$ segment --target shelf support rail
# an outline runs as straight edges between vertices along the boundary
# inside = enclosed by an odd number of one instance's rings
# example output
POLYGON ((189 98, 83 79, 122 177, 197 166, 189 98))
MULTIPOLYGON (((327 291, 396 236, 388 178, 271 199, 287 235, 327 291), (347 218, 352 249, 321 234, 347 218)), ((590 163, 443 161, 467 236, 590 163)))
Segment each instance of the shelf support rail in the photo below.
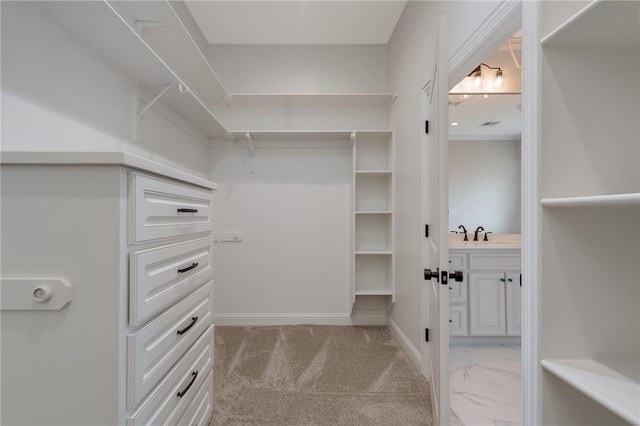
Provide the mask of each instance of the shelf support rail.
POLYGON ((153 21, 141 20, 135 20, 135 24, 136 32, 140 35, 143 28, 154 27, 168 26, 172 26, 176 25, 176 22, 153 21))
POLYGON ((250 174, 254 174, 255 173, 254 164, 254 147, 252 138, 251 133, 247 132, 246 134, 245 132, 245 137, 247 138, 249 147, 249 158, 250 174))

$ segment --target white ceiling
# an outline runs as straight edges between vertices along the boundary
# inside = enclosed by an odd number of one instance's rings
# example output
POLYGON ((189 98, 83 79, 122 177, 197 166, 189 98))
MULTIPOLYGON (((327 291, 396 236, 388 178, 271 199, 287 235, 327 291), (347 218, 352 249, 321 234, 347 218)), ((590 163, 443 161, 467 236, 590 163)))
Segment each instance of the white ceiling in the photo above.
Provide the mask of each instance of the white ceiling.
POLYGON ((521 94, 494 94, 485 99, 475 95, 467 99, 460 99, 459 95, 449 94, 449 123, 458 122, 457 126, 450 126, 449 131, 450 139, 467 140, 496 138, 505 139, 519 139, 521 135, 522 124, 521 103, 521 94), (494 125, 483 125, 489 122, 498 122, 494 125))
POLYGON ((387 44, 406 3, 400 0, 338 0, 292 0, 284 1, 262 0, 215 0, 211 1, 185 1, 187 6, 207 40, 211 44, 387 44))

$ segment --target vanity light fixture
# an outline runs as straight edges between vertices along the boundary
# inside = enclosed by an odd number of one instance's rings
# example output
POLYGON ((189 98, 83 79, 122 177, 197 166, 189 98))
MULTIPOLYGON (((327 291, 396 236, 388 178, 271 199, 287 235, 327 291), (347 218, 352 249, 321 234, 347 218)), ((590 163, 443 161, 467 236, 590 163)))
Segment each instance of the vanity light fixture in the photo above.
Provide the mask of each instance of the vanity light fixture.
POLYGON ((481 63, 472 71, 466 76, 472 78, 472 86, 474 89, 478 89, 483 86, 482 71, 482 66, 492 70, 496 70, 495 78, 493 81, 493 87, 497 89, 501 88, 504 83, 503 70, 499 67, 491 67, 485 63, 481 63))
POLYGON ((467 99, 471 98, 473 96, 469 94, 463 94, 459 96, 459 98, 464 100, 467 99))

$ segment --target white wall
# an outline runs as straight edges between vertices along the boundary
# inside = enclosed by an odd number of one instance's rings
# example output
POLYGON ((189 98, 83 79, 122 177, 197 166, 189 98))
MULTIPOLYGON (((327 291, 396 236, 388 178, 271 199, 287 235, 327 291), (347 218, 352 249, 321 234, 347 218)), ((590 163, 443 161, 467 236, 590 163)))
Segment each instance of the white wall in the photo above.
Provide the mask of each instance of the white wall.
MULTIPOLYGON (((245 232, 244 242, 217 244, 215 249, 216 263, 215 314, 217 324, 256 324, 302 322, 347 324, 351 322, 352 307, 350 297, 351 148, 348 141, 262 141, 256 140, 255 175, 249 173, 247 142, 216 141, 211 152, 211 179, 218 183, 216 228, 222 230, 239 230, 245 232), (282 147, 264 149, 265 144, 282 147), (336 143, 344 148, 335 150, 336 143)), ((388 93, 386 46, 264 46, 216 45, 209 48, 208 57, 229 93, 388 93)), ((346 105, 337 107, 329 105, 290 105, 268 106, 257 104, 215 108, 216 114, 229 129, 244 130, 387 130, 389 105, 346 105)), ((370 298, 356 305, 354 313, 385 319, 385 298, 370 298)))
POLYGON ((124 150, 204 177, 208 175, 207 146, 173 124, 155 111, 150 109, 139 121, 138 138, 134 140, 134 119, 136 83, 88 48, 78 39, 52 20, 33 4, 25 2, 2 2, 2 133, 1 150, 6 151, 35 150, 50 151, 101 151, 124 150))
POLYGON ((395 132, 396 148, 396 204, 397 208, 396 223, 396 300, 389 317, 406 336, 409 342, 419 351, 424 331, 421 316, 421 287, 423 283, 421 271, 426 266, 420 256, 421 242, 423 225, 421 221, 420 152, 421 134, 424 124, 421 115, 421 89, 431 78, 433 65, 435 40, 438 18, 441 13, 448 13, 449 27, 449 54, 453 55, 500 3, 485 1, 427 2, 409 1, 388 45, 388 55, 390 90, 399 94, 394 103, 390 120, 390 128, 395 132))
MULTIPOLYGON (((387 93, 388 85, 385 45, 350 46, 330 45, 310 45, 306 46, 284 45, 213 45, 208 48, 207 56, 229 93, 387 93)), ((289 104, 271 105, 260 103, 251 105, 235 104, 228 106, 214 105, 215 114, 229 130, 385 130, 388 126, 389 105, 348 104, 340 106, 321 104, 310 105, 291 100, 289 104)))
POLYGON ((264 148, 283 144, 278 141, 257 141, 254 162, 255 173, 251 175, 247 148, 219 145, 211 150, 212 179, 221 185, 216 195, 216 231, 241 231, 245 237, 242 242, 216 243, 214 251, 215 260, 214 275, 215 284, 214 309, 217 324, 275 324, 303 322, 336 323, 345 324, 351 312, 349 296, 351 149, 347 140, 339 143, 344 148, 322 148, 328 141, 306 141, 289 142, 295 148, 264 148))
POLYGON ((230 93, 351 93, 388 92, 388 82, 385 45, 344 46, 336 45, 308 45, 304 46, 286 45, 212 45, 208 52, 208 58, 227 89, 230 93))
POLYGON ((497 233, 520 233, 520 198, 521 190, 520 141, 500 140, 481 140, 477 141, 449 141, 449 230, 457 230, 458 225, 463 224, 471 234, 478 226, 483 226, 486 231, 497 233), (455 214, 451 213, 453 209, 457 210, 455 214))

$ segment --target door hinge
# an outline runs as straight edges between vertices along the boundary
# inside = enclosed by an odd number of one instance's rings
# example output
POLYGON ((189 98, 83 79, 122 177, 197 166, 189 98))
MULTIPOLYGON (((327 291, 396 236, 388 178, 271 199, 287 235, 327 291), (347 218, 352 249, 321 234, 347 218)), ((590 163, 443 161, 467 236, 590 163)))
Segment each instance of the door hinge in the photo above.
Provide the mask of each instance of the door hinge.
POLYGON ((425 120, 425 134, 428 134, 429 132, 429 121, 427 120, 425 120))
POLYGON ((429 225, 427 224, 425 224, 425 238, 429 238, 429 225))
POLYGON ((429 329, 427 328, 425 328, 425 341, 428 342, 429 342, 429 329))

